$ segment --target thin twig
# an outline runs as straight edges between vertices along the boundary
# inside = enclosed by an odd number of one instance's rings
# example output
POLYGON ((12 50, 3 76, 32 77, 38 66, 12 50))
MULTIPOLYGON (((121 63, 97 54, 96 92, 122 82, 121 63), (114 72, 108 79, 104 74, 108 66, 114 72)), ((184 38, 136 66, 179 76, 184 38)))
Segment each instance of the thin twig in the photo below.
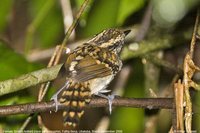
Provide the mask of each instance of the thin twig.
POLYGON ((194 49, 196 42, 196 36, 198 28, 199 22, 199 12, 200 12, 198 9, 195 22, 193 33, 192 36, 192 38, 190 46, 190 55, 192 59, 194 55, 194 49))
POLYGON ((145 12, 145 14, 142 21, 141 25, 137 34, 135 38, 135 41, 138 42, 142 40, 143 40, 147 33, 151 22, 152 9, 152 5, 151 1, 150 1, 147 8, 145 12))
MULTIPOLYGON (((47 83, 43 84, 42 84, 39 90, 38 99, 39 102, 42 101, 43 98, 47 91, 46 86, 49 86, 50 82, 47 83)), ((56 57, 56 55, 60 47, 59 45, 57 46, 56 47, 56 48, 47 66, 47 68, 52 67, 50 66, 54 66, 54 62, 56 57)))
POLYGON ((63 49, 67 43, 68 40, 73 30, 76 26, 78 22, 80 17, 85 9, 89 2, 89 0, 85 0, 83 4, 81 5, 80 10, 79 10, 77 15, 76 16, 76 17, 73 22, 71 26, 69 28, 61 45, 61 47, 59 51, 56 59, 56 63, 58 63, 60 59, 62 52, 63 49))
MULTIPOLYGON (((60 0, 61 10, 62 8, 63 20, 65 29, 65 33, 66 33, 70 26, 73 22, 73 16, 71 6, 70 0, 60 0)), ((70 39, 74 39, 75 37, 75 32, 73 31, 70 37, 70 39)))
POLYGON ((28 116, 28 117, 21 127, 20 126, 19 132, 22 132, 28 125, 31 120, 32 120, 33 116, 31 115, 28 116))
POLYGON ((121 57, 123 60, 137 57, 148 53, 154 51, 164 49, 170 48, 178 45, 180 43, 173 43, 172 40, 174 38, 168 35, 165 35, 165 36, 158 38, 152 38, 148 40, 142 41, 139 43, 132 43, 127 47, 124 48, 121 54, 121 57))
POLYGON ((172 70, 180 75, 183 75, 183 70, 180 68, 175 66, 175 65, 168 61, 163 59, 157 58, 159 57, 154 56, 151 54, 145 54, 143 57, 146 59, 159 66, 161 66, 169 69, 172 70))
MULTIPOLYGON (((172 109, 173 107, 173 99, 171 98, 125 98, 117 97, 113 100, 113 104, 111 105, 118 107, 129 107, 138 108, 157 109, 172 109)), ((52 101, 48 102, 30 103, 26 104, 14 105, 4 106, 0 107, 0 116, 14 115, 19 114, 29 114, 43 112, 49 111, 53 111, 55 110, 55 106, 54 101, 52 101)), ((88 106, 85 107, 107 107, 108 105, 108 100, 107 100, 103 98, 93 98, 88 106)), ((63 110, 67 108, 65 107, 67 106, 59 104, 58 107, 59 110, 63 110)))

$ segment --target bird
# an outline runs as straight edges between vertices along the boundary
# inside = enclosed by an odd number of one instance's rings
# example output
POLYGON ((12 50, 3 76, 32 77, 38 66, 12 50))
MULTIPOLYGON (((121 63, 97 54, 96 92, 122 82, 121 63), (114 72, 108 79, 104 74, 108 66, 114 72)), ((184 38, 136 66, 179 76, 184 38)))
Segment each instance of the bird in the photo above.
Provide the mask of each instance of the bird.
POLYGON ((56 105, 56 112, 59 104, 65 105, 67 109, 63 111, 63 120, 65 126, 71 126, 75 127, 79 124, 81 116, 84 114, 84 108, 90 101, 92 95, 96 95, 108 99, 109 105, 109 111, 112 112, 112 101, 115 97, 112 95, 104 95, 111 91, 106 89, 109 84, 114 78, 119 71, 121 70, 122 66, 122 62, 119 55, 124 44, 125 37, 128 35, 131 30, 123 30, 116 28, 112 28, 104 30, 90 39, 88 41, 77 47, 71 52, 69 54, 63 66, 66 74, 66 81, 64 86, 60 89, 52 96, 51 100, 53 100, 56 105))

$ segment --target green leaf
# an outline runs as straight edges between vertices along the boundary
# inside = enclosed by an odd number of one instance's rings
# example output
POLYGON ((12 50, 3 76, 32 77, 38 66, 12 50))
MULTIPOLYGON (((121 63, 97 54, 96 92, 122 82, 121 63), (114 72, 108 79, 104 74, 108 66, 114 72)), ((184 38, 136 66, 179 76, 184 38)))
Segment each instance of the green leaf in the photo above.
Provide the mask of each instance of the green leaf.
POLYGON ((59 40, 62 40, 64 36, 64 27, 62 13, 60 7, 57 7, 59 6, 55 4, 51 10, 48 13, 45 17, 41 24, 38 28, 37 34, 41 41, 41 47, 44 48, 48 48, 54 46, 59 43, 60 43, 59 40))
MULTIPOLYGON (((24 74, 34 70, 42 68, 42 65, 28 62, 23 56, 19 54, 14 52, 13 50, 8 47, 2 42, 0 42, 0 80, 4 80, 18 76, 22 74, 24 74)), ((29 91, 31 90, 25 90, 21 91, 13 93, 3 96, 0 97, 0 104, 1 106, 10 105, 16 104, 27 103, 35 101, 35 96, 29 91)), ((17 129, 22 125, 16 123, 22 123, 27 116, 27 115, 22 114, 24 115, 13 115, 5 117, 2 117, 0 121, 0 125, 1 125, 3 129, 17 129)))
POLYGON ((142 7, 143 7, 145 0, 97 0, 92 3, 91 8, 88 15, 87 16, 86 25, 81 32, 81 35, 84 37, 88 37, 97 33, 103 30, 104 29, 115 27, 122 25, 126 18, 138 10, 142 7))
POLYGON ((119 9, 118 12, 117 24, 122 25, 123 23, 129 15, 133 14, 134 12, 138 10, 142 7, 143 7, 145 0, 121 0, 120 3, 119 9))
POLYGON ((104 29, 117 26, 116 24, 118 9, 119 3, 120 5, 120 0, 97 0, 96 2, 95 0, 92 6, 88 15, 86 27, 85 26, 82 32, 81 32, 83 37, 87 37, 95 34, 103 30, 104 29))
POLYGON ((30 1, 30 8, 29 10, 32 21, 33 22, 31 22, 34 30, 32 32, 34 31, 33 36, 31 34, 30 38, 32 39, 28 39, 28 44, 31 43, 32 40, 37 40, 38 41, 33 44, 39 44, 39 46, 37 47, 44 48, 48 48, 54 46, 58 43, 60 43, 58 41, 62 40, 64 35, 64 30, 63 19, 61 9, 58 1, 52 0, 47 1, 33 0, 35 1, 30 1))
POLYGON ((22 74, 24 74, 37 69, 42 68, 42 66, 38 64, 29 63, 22 55, 16 53, 11 49, 6 46, 6 45, 1 42, 0 43, 0 80, 4 80, 18 76, 22 74))
POLYGON ((0 31, 3 31, 5 27, 8 22, 7 23, 8 17, 8 15, 12 6, 12 2, 14 1, 11 0, 1 0, 0 3, 0 31))

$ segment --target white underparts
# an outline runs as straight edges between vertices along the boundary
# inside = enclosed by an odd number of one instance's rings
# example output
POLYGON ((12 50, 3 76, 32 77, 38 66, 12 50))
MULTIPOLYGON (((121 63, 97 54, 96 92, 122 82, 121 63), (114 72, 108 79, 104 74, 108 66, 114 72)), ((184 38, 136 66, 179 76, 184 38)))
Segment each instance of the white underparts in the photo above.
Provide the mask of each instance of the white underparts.
POLYGON ((90 82, 91 95, 92 94, 100 92, 98 91, 104 90, 107 86, 112 80, 114 77, 113 75, 111 75, 101 78, 92 79, 90 82))

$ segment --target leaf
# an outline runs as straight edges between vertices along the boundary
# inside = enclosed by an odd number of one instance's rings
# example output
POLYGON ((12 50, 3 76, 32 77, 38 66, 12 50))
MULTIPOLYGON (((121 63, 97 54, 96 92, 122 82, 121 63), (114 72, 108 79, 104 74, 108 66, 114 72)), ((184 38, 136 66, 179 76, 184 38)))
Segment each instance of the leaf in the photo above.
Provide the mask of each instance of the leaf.
MULTIPOLYGON (((22 74, 24 74, 37 69, 42 68, 42 65, 28 62, 22 55, 16 53, 2 42, 0 42, 0 80, 4 80, 18 76, 22 74)), ((25 90, 13 93, 3 96, 0 97, 0 104, 1 106, 17 104, 27 103, 35 101, 35 96, 30 92, 30 88, 29 90, 25 90)), ((27 119, 27 115, 21 114, 23 115, 14 115, 3 117, 1 118, 0 123, 1 127, 4 129, 20 129, 18 128, 22 125, 16 123, 21 123, 26 117, 27 119)))
MULTIPOLYGON (((86 27, 85 26, 81 33, 83 37, 88 37, 97 33, 103 30, 104 29, 115 27, 122 25, 126 18, 142 7, 143 7, 144 4, 144 0, 97 0, 92 3, 91 8, 89 11, 89 14, 87 14, 86 27)), ((80 4, 80 0, 79 1, 77 0, 79 2, 80 4)))
POLYGON ((0 3, 0 31, 3 31, 6 25, 7 23, 8 25, 7 21, 8 19, 8 15, 12 6, 12 2, 14 1, 8 0, 1 0, 0 3))
POLYGON ((40 41, 34 44, 38 44, 41 45, 37 47, 48 48, 58 43, 58 41, 62 40, 64 35, 64 30, 63 19, 61 9, 59 5, 58 7, 59 2, 54 1, 56 0, 43 1, 37 0, 33 0, 35 1, 30 1, 30 8, 29 10, 32 21, 31 23, 35 22, 34 27, 33 27, 35 32, 34 33, 34 40, 40 41))
POLYGON ((120 3, 119 9, 118 12, 117 24, 122 25, 124 21, 125 21, 128 16, 132 14, 138 10, 142 7, 143 7, 145 1, 143 0, 121 0, 120 3))
POLYGON ((0 80, 4 80, 18 76, 22 74, 24 74, 37 69, 42 68, 42 66, 38 64, 29 63, 22 55, 16 53, 1 42, 0 43, 0 80))
POLYGON ((64 36, 64 26, 63 21, 62 14, 61 10, 54 5, 54 6, 50 11, 41 24, 38 28, 37 34, 41 41, 40 47, 44 48, 48 48, 54 46, 58 43, 60 43, 60 40, 62 40, 64 36))
POLYGON ((120 1, 118 0, 96 0, 98 1, 94 1, 92 6, 88 15, 86 27, 85 26, 81 33, 83 37, 87 37, 95 34, 103 30, 104 29, 117 26, 116 23, 117 18, 118 8, 120 1))

